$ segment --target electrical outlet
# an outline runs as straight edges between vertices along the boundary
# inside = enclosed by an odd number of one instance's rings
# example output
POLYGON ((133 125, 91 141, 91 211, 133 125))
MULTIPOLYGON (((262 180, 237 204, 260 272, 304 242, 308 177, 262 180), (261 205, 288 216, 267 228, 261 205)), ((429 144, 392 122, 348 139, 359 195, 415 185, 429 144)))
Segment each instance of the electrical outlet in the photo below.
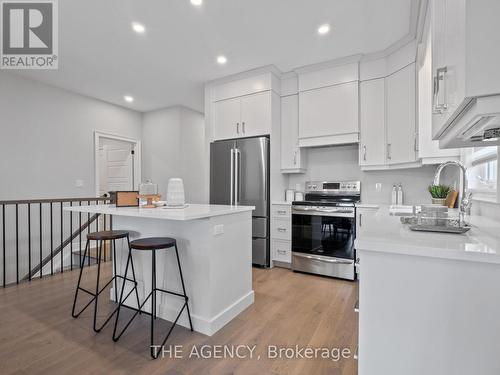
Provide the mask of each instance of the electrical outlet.
POLYGON ((213 232, 214 236, 216 236, 224 234, 224 225, 222 224, 218 224, 220 225, 215 225, 213 228, 213 232))
POLYGON ((382 188, 382 183, 376 183, 375 186, 375 188, 377 192, 381 192, 382 188))

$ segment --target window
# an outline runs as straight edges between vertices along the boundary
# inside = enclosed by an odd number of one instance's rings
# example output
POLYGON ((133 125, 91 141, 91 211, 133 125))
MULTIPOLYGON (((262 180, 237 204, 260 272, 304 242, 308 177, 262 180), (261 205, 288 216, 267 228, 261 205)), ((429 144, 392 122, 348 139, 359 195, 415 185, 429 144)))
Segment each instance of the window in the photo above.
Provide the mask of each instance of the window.
POLYGON ((465 150, 465 163, 468 168, 468 188, 481 196, 485 197, 490 196, 494 198, 498 189, 498 147, 494 146, 495 147, 477 147, 465 150))

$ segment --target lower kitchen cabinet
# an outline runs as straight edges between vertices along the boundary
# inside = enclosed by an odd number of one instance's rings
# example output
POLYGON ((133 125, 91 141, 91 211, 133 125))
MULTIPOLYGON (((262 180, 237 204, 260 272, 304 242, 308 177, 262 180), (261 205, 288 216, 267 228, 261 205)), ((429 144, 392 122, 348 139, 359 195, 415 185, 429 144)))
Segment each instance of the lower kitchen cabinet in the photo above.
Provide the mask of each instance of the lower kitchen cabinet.
POLYGON ((291 261, 291 232, 292 228, 291 213, 291 205, 283 203, 284 204, 272 204, 271 211, 271 259, 274 266, 290 267, 291 261))

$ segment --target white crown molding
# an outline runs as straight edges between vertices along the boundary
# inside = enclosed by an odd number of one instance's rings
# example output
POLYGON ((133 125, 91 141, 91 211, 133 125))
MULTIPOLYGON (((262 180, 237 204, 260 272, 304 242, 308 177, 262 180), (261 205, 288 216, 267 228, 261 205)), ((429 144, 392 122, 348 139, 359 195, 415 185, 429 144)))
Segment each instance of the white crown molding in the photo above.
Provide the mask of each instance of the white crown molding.
POLYGON ((357 54, 335 59, 322 62, 305 66, 299 67, 292 70, 298 74, 302 74, 314 71, 326 69, 334 67, 348 64, 353 63, 357 63, 362 59, 363 54, 357 54))
POLYGON ((247 78, 262 74, 271 73, 275 75, 276 77, 281 78, 283 73, 274 65, 272 64, 245 71, 220 78, 208 82, 204 85, 209 86, 218 85, 230 82, 247 78))

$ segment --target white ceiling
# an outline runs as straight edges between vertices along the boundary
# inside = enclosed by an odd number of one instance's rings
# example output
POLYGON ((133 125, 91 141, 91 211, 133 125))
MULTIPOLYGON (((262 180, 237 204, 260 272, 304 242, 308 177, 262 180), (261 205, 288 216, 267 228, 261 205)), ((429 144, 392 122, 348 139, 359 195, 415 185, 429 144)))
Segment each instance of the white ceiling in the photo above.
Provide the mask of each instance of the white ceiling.
POLYGON ((59 0, 59 71, 24 71, 20 74, 69 90, 141 111, 145 111, 179 104, 203 112, 203 82, 266 65, 273 64, 285 72, 297 67, 359 53, 368 53, 383 50, 409 33, 412 0, 204 0, 202 7, 195 7, 187 0, 84 0, 59 0), (133 21, 141 22, 147 28, 144 35, 135 34, 130 28, 133 21), (328 22, 332 29, 327 36, 319 36, 316 31, 319 25, 328 22), (229 62, 224 66, 219 66, 215 60, 218 54, 226 55, 229 62), (129 105, 122 100, 125 93, 134 96, 136 100, 129 105))

